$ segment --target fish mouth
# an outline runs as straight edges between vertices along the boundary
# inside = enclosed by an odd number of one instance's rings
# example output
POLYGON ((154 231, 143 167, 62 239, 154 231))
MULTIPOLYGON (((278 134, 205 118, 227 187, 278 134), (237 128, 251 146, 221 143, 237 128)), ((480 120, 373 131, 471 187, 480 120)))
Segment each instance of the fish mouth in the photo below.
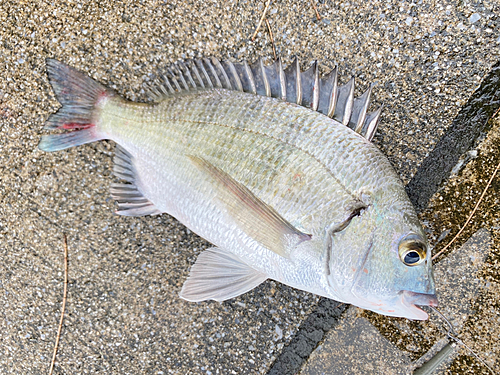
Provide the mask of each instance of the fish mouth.
POLYGON ((416 305, 427 306, 431 306, 433 307, 438 306, 438 302, 437 298, 435 294, 431 294, 419 293, 405 290, 401 292, 401 301, 404 306, 412 313, 412 317, 408 317, 411 319, 424 320, 428 320, 428 314, 416 305))

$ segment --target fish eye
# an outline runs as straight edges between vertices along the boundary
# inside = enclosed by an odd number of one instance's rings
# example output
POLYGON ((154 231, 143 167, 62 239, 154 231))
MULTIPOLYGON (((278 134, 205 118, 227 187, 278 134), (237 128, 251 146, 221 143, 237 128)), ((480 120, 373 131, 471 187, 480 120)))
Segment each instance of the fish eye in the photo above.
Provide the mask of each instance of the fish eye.
POLYGON ((417 265, 421 263, 425 260, 427 253, 426 245, 422 239, 418 236, 414 234, 410 234, 401 240, 399 247, 399 256, 401 260, 405 265, 409 266, 413 266, 417 265))
POLYGON ((414 251, 411 251, 407 252, 404 258, 404 262, 407 264, 414 264, 420 261, 420 256, 418 252, 414 251))

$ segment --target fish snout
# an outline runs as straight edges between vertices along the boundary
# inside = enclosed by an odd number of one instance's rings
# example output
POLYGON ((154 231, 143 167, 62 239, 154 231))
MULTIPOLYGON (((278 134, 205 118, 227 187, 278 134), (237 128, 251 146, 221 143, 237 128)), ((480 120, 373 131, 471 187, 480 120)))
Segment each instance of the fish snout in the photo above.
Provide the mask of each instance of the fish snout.
POLYGON ((434 307, 438 306, 438 300, 435 294, 428 294, 409 291, 404 290, 406 291, 403 291, 404 300, 408 303, 413 305, 430 306, 434 307))

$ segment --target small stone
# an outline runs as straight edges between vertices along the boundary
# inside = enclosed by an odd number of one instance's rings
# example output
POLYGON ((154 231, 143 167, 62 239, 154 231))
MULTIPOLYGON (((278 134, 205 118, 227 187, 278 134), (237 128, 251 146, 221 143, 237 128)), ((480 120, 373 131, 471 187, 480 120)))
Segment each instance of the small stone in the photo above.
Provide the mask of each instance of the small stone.
POLYGON ((472 24, 476 22, 480 19, 481 19, 481 15, 477 13, 475 13, 471 15, 468 20, 472 24))
POLYGON ((282 331, 282 330, 276 323, 275 327, 276 337, 277 340, 281 340, 283 336, 282 331))

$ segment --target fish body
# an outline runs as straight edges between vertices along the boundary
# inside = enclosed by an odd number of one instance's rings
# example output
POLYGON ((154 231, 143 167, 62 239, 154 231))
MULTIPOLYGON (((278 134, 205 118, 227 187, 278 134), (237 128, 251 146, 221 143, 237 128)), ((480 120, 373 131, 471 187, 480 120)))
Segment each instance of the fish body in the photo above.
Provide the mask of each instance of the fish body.
POLYGON ((352 87, 346 95, 345 86, 337 88, 335 74, 330 103, 315 90, 327 81, 319 81, 318 74, 289 69, 286 75, 279 64, 275 78, 260 64, 261 74, 250 74, 243 63, 237 71, 232 64, 200 63, 170 79, 155 96, 156 104, 130 103, 72 68, 50 59, 48 65, 51 82, 63 108, 49 119, 46 128, 70 130, 66 133, 43 136, 39 148, 52 151, 101 139, 111 139, 119 145, 115 159, 115 174, 126 182, 112 185, 111 194, 117 200, 120 214, 135 215, 167 213, 216 246, 200 254, 181 292, 181 297, 195 302, 208 299, 223 300, 245 293, 269 278, 306 291, 388 315, 426 320, 427 314, 413 304, 436 305, 431 262, 426 237, 401 182, 386 158, 370 141, 379 114, 366 114, 368 99, 356 102, 352 98, 352 87), (356 122, 357 132, 348 127, 347 112, 356 122), (322 109, 331 116, 340 113, 340 122, 318 111, 322 109), (268 96, 272 91, 281 93, 282 100, 268 96), (312 81, 312 89, 300 82, 300 78, 312 81), (295 85, 289 85, 290 77, 296 77, 295 85))

